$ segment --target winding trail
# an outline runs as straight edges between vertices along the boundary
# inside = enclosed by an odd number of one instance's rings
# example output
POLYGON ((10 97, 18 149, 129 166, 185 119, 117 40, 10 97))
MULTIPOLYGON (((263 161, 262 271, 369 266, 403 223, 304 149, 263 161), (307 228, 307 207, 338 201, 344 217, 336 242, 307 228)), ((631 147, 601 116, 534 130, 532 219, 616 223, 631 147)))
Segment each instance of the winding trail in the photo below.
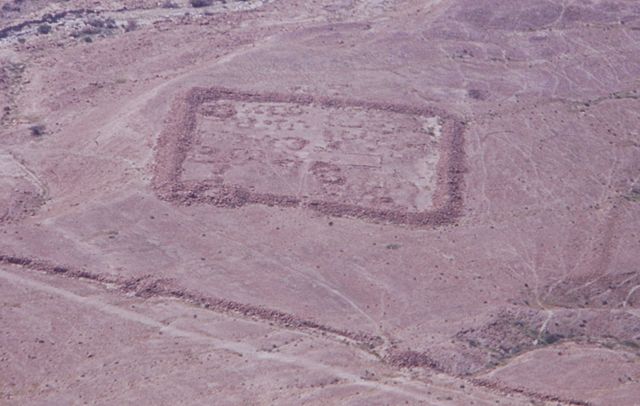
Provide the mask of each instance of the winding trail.
POLYGON ((461 395, 489 405, 489 401, 455 389, 442 386, 422 383, 418 386, 416 382, 403 379, 399 382, 389 383, 366 379, 357 374, 338 366, 327 364, 295 355, 264 351, 252 345, 240 342, 220 339, 205 333, 188 330, 163 323, 149 316, 106 302, 95 296, 89 297, 79 295, 71 291, 0 269, 0 278, 13 284, 17 284, 73 302, 122 319, 140 324, 171 336, 185 338, 209 345, 218 350, 231 351, 256 360, 268 361, 300 367, 310 371, 325 373, 349 384, 386 393, 402 396, 429 405, 453 405, 457 404, 452 397, 443 401, 441 397, 434 401, 435 394, 432 394, 433 386, 448 393, 461 395))

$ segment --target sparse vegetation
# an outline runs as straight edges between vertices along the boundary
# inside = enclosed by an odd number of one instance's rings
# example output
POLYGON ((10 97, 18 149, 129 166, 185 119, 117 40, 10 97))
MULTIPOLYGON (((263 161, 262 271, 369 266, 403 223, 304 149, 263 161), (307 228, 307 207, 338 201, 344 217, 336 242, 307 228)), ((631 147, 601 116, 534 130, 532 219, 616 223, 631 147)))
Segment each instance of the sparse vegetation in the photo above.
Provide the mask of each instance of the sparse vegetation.
POLYGON ((213 1, 214 0, 190 0, 190 5, 191 3, 192 7, 198 8, 199 7, 204 7, 212 5, 213 1))
POLYGON ((172 9, 178 8, 179 7, 175 2, 168 0, 166 0, 162 5, 163 8, 172 9))
POLYGON ((85 21, 85 25, 83 28, 72 33, 71 36, 75 38, 81 38, 86 42, 92 42, 92 40, 87 40, 88 37, 97 35, 102 34, 102 35, 111 33, 111 30, 117 29, 118 27, 115 20, 111 18, 102 19, 100 18, 93 18, 85 21))
POLYGON ((631 190, 628 195, 625 196, 626 199, 633 202, 640 202, 640 186, 636 186, 631 189, 631 190))
POLYGON ((39 137, 45 134, 46 128, 45 126, 41 124, 36 124, 38 125, 34 125, 29 128, 30 130, 31 135, 35 137, 39 137))
POLYGON ((91 19, 86 23, 89 25, 97 28, 101 28, 104 27, 104 21, 100 19, 94 18, 96 19, 91 19))
POLYGON ((564 336, 559 334, 553 334, 545 332, 543 336, 542 336, 540 340, 540 344, 545 345, 550 345, 564 338, 564 336))
POLYGON ((9 12, 15 12, 20 11, 20 7, 16 5, 12 5, 8 3, 7 3, 2 6, 2 11, 9 12))
POLYGON ((98 34, 102 32, 102 29, 97 27, 91 26, 86 26, 80 30, 76 31, 71 34, 72 37, 78 37, 94 35, 98 34))
POLYGON ((51 32, 52 28, 50 25, 45 23, 46 24, 41 24, 38 28, 38 33, 43 34, 48 34, 51 32))
POLYGON ((117 25, 114 19, 110 18, 104 19, 104 20, 97 18, 88 21, 87 24, 93 27, 103 29, 101 28, 108 29, 113 29, 117 28, 117 25))
POLYGON ((127 23, 124 28, 125 30, 125 32, 130 32, 135 30, 138 28, 138 24, 136 20, 132 19, 128 19, 130 20, 127 20, 127 23))

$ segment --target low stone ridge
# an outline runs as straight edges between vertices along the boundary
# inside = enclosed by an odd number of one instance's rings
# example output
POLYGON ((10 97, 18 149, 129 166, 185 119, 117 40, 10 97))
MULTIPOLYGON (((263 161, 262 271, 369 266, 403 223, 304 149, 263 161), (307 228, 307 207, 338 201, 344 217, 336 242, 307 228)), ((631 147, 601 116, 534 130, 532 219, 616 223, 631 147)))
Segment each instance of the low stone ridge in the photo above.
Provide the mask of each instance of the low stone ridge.
POLYGON ((235 208, 248 204, 288 207, 304 207, 332 216, 344 216, 391 223, 424 226, 436 226, 454 223, 461 213, 463 199, 462 195, 464 147, 464 125, 462 121, 434 108, 290 94, 241 92, 219 88, 195 88, 176 100, 157 146, 154 185, 159 197, 182 205, 208 204, 220 207, 235 208), (236 127, 243 125, 255 130, 256 125, 266 126, 268 134, 262 139, 251 144, 245 140, 252 137, 246 130, 215 138, 211 145, 204 145, 198 121, 215 116, 213 132, 224 132, 223 124, 248 108, 253 116, 237 118, 236 127), (288 115, 305 115, 304 109, 313 109, 312 113, 324 112, 330 121, 343 111, 364 117, 352 127, 362 130, 359 134, 347 131, 337 135, 330 134, 330 127, 349 127, 349 123, 329 123, 326 128, 306 121, 307 117, 289 122, 284 117, 288 115), (371 132, 384 131, 362 127, 372 114, 378 115, 379 126, 388 125, 394 130, 394 119, 408 121, 397 124, 405 137, 378 155, 366 154, 373 150, 380 151, 380 137, 371 136, 371 132), (289 154, 281 152, 274 162, 286 168, 274 170, 272 176, 263 174, 271 169, 262 151, 271 146, 259 144, 270 137, 274 143, 288 143, 289 154), (428 183, 420 187, 416 181, 403 179, 400 172, 408 174, 422 163, 430 166, 420 180, 428 183), (286 178, 279 185, 277 178, 292 177, 300 184, 292 188, 309 189, 307 195, 295 194, 286 178), (243 175, 235 175, 239 183, 228 182, 235 165, 243 165, 243 175), (302 128, 283 135, 282 123, 302 128), (206 175, 192 162, 210 164, 206 175), (197 144, 201 147, 200 158, 191 151, 197 144), (388 187, 362 185, 373 180, 388 187), (389 196, 389 189, 398 193, 395 199, 389 196), (423 128, 415 128, 420 121, 425 121, 423 128), (415 134, 420 131, 426 132, 422 138, 415 134), (254 154, 238 158, 237 154, 254 154), (259 119, 253 118, 258 114, 264 115, 259 119), (292 136, 307 132, 306 136, 292 136), (315 148, 306 148, 315 142, 315 148), (282 188, 281 193, 271 191, 282 188), (424 189, 432 191, 427 196, 424 189))

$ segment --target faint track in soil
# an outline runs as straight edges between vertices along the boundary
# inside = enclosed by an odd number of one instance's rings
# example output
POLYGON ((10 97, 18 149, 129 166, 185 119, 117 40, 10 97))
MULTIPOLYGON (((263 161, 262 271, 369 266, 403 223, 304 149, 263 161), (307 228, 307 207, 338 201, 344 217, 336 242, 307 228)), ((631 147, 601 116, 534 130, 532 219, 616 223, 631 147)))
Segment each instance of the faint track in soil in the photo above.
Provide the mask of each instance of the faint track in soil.
POLYGON ((371 352, 382 343, 382 338, 361 332, 354 332, 335 328, 280 311, 263 307, 250 305, 220 298, 214 298, 178 287, 170 279, 153 279, 149 277, 129 278, 122 278, 100 275, 91 272, 53 264, 45 261, 24 257, 0 254, 0 264, 17 265, 31 270, 53 275, 58 275, 73 279, 83 279, 113 286, 121 293, 130 294, 143 298, 159 297, 177 299, 219 313, 248 318, 276 324, 284 328, 313 332, 326 336, 332 336, 339 340, 356 345, 371 352))
POLYGON ((9 151, 7 154, 11 157, 16 164, 27 176, 32 182, 38 188, 40 192, 40 197, 44 200, 49 199, 49 190, 45 182, 40 179, 33 170, 32 170, 23 163, 24 161, 16 154, 9 151))
POLYGON ((584 401, 572 399, 567 399, 553 395, 543 394, 523 388, 515 388, 506 386, 494 381, 479 379, 472 379, 469 381, 478 386, 502 392, 513 394, 520 394, 533 399, 546 402, 553 402, 573 406, 591 406, 592 403, 584 401))
POLYGON ((19 222, 29 215, 34 215, 46 202, 49 196, 49 191, 47 185, 29 168, 25 165, 24 161, 14 152, 8 150, 4 152, 0 152, 0 160, 6 164, 11 161, 19 173, 2 174, 0 169, 0 180, 6 177, 24 180, 34 187, 34 190, 27 190, 13 189, 12 194, 19 196, 12 201, 8 201, 8 206, 4 213, 0 212, 0 225, 19 222))
POLYGON ((178 328, 161 322, 145 315, 104 302, 96 298, 81 296, 67 290, 62 289, 37 281, 19 276, 12 273, 0 270, 0 277, 13 283, 18 283, 43 292, 61 297, 67 300, 91 307, 101 312, 113 315, 117 317, 163 331, 175 337, 182 337, 205 342, 221 350, 229 351, 260 360, 265 360, 302 367, 306 369, 330 374, 340 379, 355 385, 411 398, 416 400, 427 401, 433 397, 428 393, 424 395, 424 389, 403 388, 387 383, 370 380, 336 366, 331 365, 293 355, 263 351, 251 345, 240 342, 220 339, 206 334, 178 328))
MULTIPOLYGON (((237 302, 225 299, 208 297, 204 295, 178 287, 169 279, 154 279, 150 277, 124 278, 101 275, 85 270, 58 265, 44 260, 5 254, 0 254, 0 265, 16 266, 40 273, 77 280, 97 283, 110 290, 144 299, 153 298, 174 299, 186 304, 198 306, 220 314, 269 323, 290 330, 322 337, 344 345, 349 345, 359 349, 375 357, 381 362, 399 369, 419 368, 431 370, 478 387, 503 395, 524 397, 530 400, 542 402, 554 402, 559 405, 574 406, 589 406, 590 403, 532 391, 522 388, 513 388, 494 381, 484 380, 447 372, 427 354, 411 351, 389 351, 385 354, 378 353, 384 343, 382 338, 361 332, 354 332, 325 325, 277 310, 237 302)), ((174 331, 178 336, 182 336, 217 341, 223 349, 225 341, 199 333, 184 331, 157 321, 146 316, 45 284, 18 276, 10 272, 0 270, 0 276, 8 280, 13 279, 40 289, 49 290, 71 299, 85 303, 89 302, 100 310, 161 329, 174 331)), ((420 394, 414 391, 407 392, 394 385, 368 380, 332 366, 297 357, 258 351, 253 347, 245 344, 234 342, 232 351, 247 352, 260 358, 309 367, 313 369, 334 373, 341 378, 356 384, 421 399, 420 394)), ((442 389, 450 389, 436 385, 442 389)))

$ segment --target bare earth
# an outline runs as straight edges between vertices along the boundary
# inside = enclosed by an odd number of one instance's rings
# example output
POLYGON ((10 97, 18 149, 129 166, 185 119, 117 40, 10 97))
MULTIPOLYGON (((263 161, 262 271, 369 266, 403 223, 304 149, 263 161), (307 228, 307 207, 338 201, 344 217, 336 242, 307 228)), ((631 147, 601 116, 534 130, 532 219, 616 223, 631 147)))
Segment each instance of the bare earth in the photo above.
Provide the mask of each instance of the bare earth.
POLYGON ((0 0, 0 404, 5 405, 334 405, 640 405, 640 4, 635 0, 247 0, 229 0, 194 9, 188 1, 124 0, 0 0))

